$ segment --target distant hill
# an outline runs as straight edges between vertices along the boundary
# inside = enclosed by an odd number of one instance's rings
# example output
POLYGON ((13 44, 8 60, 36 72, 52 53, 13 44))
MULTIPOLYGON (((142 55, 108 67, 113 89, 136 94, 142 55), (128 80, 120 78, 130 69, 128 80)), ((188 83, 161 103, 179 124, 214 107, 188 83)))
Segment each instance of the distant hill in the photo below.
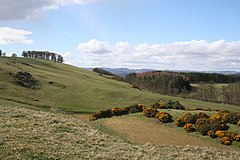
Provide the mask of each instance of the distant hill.
POLYGON ((154 69, 136 69, 122 68, 102 68, 105 70, 117 75, 124 77, 129 74, 132 73, 141 73, 150 71, 154 71, 154 69))

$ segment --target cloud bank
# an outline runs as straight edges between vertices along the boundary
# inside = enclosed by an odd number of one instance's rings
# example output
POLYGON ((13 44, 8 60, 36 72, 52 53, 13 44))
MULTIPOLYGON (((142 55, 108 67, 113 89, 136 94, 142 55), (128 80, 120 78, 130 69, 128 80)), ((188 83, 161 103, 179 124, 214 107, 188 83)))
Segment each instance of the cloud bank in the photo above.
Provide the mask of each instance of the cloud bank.
POLYGON ((204 40, 195 41, 197 40, 183 42, 179 42, 158 44, 144 44, 132 45, 127 42, 119 42, 115 44, 110 44, 109 42, 99 41, 94 39, 84 43, 80 43, 77 48, 81 54, 82 58, 79 62, 79 66, 89 66, 112 67, 147 68, 159 69, 196 70, 240 70, 240 41, 232 42, 227 42, 223 40, 220 40, 210 43, 204 40))
POLYGON ((17 43, 32 44, 33 42, 33 40, 29 39, 28 36, 32 34, 32 32, 24 30, 19 29, 15 29, 7 27, 0 27, 0 45, 4 45, 17 43))
POLYGON ((84 4, 89 3, 94 1, 96 0, 0 0, 0 20, 5 21, 11 20, 15 20, 24 19, 32 17, 37 16, 43 13, 44 11, 52 9, 57 9, 66 5, 77 4, 84 4))

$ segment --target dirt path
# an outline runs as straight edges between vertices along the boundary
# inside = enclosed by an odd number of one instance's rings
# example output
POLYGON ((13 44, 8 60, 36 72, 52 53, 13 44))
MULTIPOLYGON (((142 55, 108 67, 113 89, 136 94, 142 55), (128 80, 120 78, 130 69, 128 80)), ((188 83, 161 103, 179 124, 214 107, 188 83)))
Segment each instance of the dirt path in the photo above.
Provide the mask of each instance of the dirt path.
POLYGON ((226 148, 230 149, 229 147, 221 145, 219 142, 205 140, 199 137, 187 134, 187 133, 179 131, 177 128, 173 127, 169 127, 156 121, 153 119, 144 119, 132 116, 123 116, 119 117, 114 117, 107 119, 102 119, 101 122, 103 124, 111 129, 119 135, 125 138, 138 143, 143 144, 149 143, 152 144, 179 145, 183 146, 188 145, 197 146, 212 147, 222 148, 226 149, 226 148))

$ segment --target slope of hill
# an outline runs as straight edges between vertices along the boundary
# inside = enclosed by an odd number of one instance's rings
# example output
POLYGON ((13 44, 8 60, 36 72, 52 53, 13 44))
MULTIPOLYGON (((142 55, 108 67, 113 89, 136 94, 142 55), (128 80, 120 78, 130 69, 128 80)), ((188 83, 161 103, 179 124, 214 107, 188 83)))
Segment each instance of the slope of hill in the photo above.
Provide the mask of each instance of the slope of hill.
POLYGON ((188 146, 183 147, 177 146, 168 146, 162 145, 156 146, 148 144, 144 145, 132 144, 117 137, 110 136, 99 131, 90 126, 90 125, 71 115, 54 114, 16 107, 11 107, 0 104, 0 159, 79 159, 90 159, 94 160, 101 159, 142 159, 146 160, 171 159, 217 159, 222 160, 229 159, 238 159, 240 155, 240 152, 232 150, 215 149, 208 147, 188 146))
POLYGON ((94 112, 100 109, 116 107, 124 107, 129 105, 142 103, 148 105, 152 104, 161 98, 166 99, 179 100, 184 105, 189 108, 197 107, 204 108, 208 107, 214 109, 218 109, 222 108, 235 111, 240 111, 240 107, 235 106, 211 103, 165 96, 160 95, 138 90, 131 87, 126 83, 105 78, 93 72, 67 65, 39 59, 16 58, 0 57, 0 103, 5 104, 35 108, 40 108, 44 110, 63 111, 71 111, 84 113, 94 112), (39 83, 38 89, 34 89, 23 87, 14 83, 13 75, 20 71, 25 71, 31 74, 39 83))

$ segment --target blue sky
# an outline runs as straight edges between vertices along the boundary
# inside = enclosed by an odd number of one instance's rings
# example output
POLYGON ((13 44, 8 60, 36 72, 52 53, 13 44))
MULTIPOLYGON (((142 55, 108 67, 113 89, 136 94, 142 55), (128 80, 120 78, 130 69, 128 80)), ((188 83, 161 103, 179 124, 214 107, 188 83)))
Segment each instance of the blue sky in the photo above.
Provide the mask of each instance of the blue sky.
POLYGON ((46 50, 58 52, 64 56, 65 62, 76 66, 85 67, 118 67, 141 68, 168 69, 209 70, 231 70, 240 71, 240 34, 239 30, 240 26, 240 1, 236 0, 34 0, 0 0, 0 49, 10 54, 15 51, 20 57, 22 50, 46 50))

